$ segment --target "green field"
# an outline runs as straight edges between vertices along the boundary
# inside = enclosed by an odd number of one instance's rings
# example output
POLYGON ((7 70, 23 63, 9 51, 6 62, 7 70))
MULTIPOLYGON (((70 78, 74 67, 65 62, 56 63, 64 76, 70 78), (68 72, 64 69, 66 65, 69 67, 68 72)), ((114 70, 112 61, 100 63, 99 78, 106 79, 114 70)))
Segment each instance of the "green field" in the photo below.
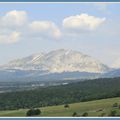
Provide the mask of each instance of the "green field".
MULTIPOLYGON (((88 116, 102 116, 100 115, 104 114, 104 116, 108 116, 108 114, 109 114, 111 110, 116 110, 118 115, 120 115, 120 108, 114 108, 111 106, 115 103, 116 103, 120 104, 120 97, 116 97, 118 98, 113 98, 98 100, 86 102, 75 103, 73 104, 69 104, 69 108, 64 108, 64 105, 54 106, 52 106, 40 108, 41 112, 42 112, 40 116, 50 117, 54 116, 53 117, 61 116, 59 117, 69 116, 70 118, 75 111, 77 114, 77 116, 82 116, 83 113, 86 112, 88 113, 88 116)), ((26 116, 26 113, 27 109, 19 109, 21 110, 16 110, 4 111, 0 111, 0 116, 3 116, 8 117, 6 116, 13 117, 15 116, 22 117, 26 116)))

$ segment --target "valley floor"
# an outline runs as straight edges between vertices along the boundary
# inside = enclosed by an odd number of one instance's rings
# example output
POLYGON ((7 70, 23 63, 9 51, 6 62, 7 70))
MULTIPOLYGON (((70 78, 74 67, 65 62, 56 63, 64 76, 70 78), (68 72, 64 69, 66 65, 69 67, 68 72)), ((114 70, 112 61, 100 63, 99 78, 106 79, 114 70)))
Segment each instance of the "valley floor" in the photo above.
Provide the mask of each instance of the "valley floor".
MULTIPOLYGON (((75 113, 76 111, 77 115, 76 116, 78 117, 83 115, 83 113, 87 112, 88 114, 88 116, 99 116, 99 117, 103 116, 107 116, 109 115, 111 111, 116 111, 117 116, 120 116, 120 108, 118 107, 113 107, 114 102, 115 103, 119 103, 117 104, 120 105, 120 97, 116 97, 118 98, 113 98, 98 100, 86 102, 82 102, 78 103, 69 104, 69 108, 65 108, 64 105, 55 106, 43 107, 40 108, 41 112, 41 115, 37 116, 38 117, 72 117, 73 113, 75 113)), ((22 109, 18 110, 2 111, 0 111, 0 116, 3 117, 25 117, 26 115, 27 109, 22 109)))

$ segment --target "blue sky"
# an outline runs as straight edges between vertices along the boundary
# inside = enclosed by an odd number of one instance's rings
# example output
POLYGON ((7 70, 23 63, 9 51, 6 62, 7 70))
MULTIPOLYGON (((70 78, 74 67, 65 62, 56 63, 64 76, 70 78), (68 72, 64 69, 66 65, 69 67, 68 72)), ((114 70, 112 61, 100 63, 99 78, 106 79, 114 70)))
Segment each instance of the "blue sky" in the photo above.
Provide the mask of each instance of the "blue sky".
POLYGON ((0 64, 5 63, 13 59, 19 58, 33 54, 33 53, 48 52, 52 50, 64 48, 65 49, 71 49, 79 51, 89 55, 95 58, 108 65, 111 65, 115 60, 120 58, 120 31, 120 4, 107 4, 83 3, 77 4, 73 3, 69 4, 64 3, 58 4, 49 3, 43 4, 27 4, 29 3, 23 4, 14 4, 0 4, 0 64), (81 21, 84 19, 84 22, 81 21))

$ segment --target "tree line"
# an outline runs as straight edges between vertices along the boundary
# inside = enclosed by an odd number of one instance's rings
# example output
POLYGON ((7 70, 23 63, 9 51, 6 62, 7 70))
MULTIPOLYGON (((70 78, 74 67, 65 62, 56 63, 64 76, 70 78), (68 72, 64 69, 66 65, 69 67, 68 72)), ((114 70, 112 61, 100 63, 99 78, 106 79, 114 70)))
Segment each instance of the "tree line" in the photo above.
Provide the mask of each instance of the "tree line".
POLYGON ((100 79, 90 80, 74 83, 69 84, 67 85, 55 86, 51 86, 44 88, 39 88, 34 90, 22 91, 16 92, 0 93, 0 110, 14 110, 24 108, 28 108, 28 109, 32 108, 36 108, 40 107, 57 105, 73 103, 77 102, 88 101, 106 98, 119 97, 120 95, 120 78, 102 78, 100 79))

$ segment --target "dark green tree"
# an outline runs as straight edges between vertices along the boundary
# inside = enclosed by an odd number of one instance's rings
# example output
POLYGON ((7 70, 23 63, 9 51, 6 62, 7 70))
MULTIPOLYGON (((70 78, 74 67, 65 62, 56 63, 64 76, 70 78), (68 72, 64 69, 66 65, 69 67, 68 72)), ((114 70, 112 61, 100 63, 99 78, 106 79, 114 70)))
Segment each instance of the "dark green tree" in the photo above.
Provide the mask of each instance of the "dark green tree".
POLYGON ((39 109, 31 109, 27 111, 26 116, 30 116, 39 115, 41 114, 41 110, 39 109))
POLYGON ((41 114, 41 110, 39 109, 35 109, 34 111, 35 115, 40 115, 41 114))
POLYGON ((118 107, 118 103, 114 103, 112 107, 118 107))
POLYGON ((73 117, 77 116, 77 113, 75 111, 72 115, 73 117))
POLYGON ((65 103, 64 108, 69 108, 69 106, 70 105, 66 104, 65 103))
POLYGON ((81 115, 85 117, 88 116, 88 113, 86 112, 81 115))
POLYGON ((117 114, 116 110, 112 110, 109 115, 110 116, 116 116, 116 112, 117 114))
POLYGON ((26 116, 30 116, 34 115, 34 111, 35 110, 31 109, 27 111, 26 116))

